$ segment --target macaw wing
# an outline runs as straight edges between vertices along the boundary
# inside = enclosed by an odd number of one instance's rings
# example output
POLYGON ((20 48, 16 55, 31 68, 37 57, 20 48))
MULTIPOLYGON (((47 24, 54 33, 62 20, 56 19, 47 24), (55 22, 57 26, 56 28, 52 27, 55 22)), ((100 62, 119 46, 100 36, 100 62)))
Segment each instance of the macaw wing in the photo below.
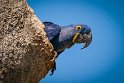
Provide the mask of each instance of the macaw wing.
POLYGON ((52 40, 55 36, 59 35, 59 34, 61 30, 60 26, 51 22, 43 22, 44 26, 45 24, 45 29, 44 29, 47 34, 49 40, 52 40))

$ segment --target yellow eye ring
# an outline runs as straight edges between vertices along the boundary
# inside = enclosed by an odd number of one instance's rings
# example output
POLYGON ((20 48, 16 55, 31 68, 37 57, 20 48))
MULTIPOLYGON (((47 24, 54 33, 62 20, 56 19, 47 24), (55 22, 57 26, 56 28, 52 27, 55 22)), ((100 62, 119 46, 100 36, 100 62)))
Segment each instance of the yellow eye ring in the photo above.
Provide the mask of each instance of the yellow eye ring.
POLYGON ((82 27, 80 26, 76 26, 76 30, 78 31, 81 30, 82 27))

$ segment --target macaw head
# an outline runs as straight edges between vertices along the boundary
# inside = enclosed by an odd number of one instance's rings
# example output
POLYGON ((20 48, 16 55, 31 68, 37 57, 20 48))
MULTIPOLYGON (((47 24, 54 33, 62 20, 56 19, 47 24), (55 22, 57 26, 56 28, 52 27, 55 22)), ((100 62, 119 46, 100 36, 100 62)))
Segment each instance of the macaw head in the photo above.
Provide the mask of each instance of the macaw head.
POLYGON ((84 47, 82 48, 85 48, 90 44, 92 40, 92 36, 91 29, 86 25, 80 24, 75 25, 71 26, 73 27, 73 32, 75 33, 72 39, 72 42, 75 43, 84 43, 84 47))

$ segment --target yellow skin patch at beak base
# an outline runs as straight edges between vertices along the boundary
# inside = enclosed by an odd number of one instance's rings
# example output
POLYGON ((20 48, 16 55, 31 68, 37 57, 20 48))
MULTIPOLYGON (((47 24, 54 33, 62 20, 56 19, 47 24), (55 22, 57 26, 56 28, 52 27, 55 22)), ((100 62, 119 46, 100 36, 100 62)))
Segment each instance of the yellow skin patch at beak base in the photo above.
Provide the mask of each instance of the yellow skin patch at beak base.
POLYGON ((72 42, 75 43, 75 39, 77 38, 80 33, 76 33, 74 37, 73 38, 72 42))

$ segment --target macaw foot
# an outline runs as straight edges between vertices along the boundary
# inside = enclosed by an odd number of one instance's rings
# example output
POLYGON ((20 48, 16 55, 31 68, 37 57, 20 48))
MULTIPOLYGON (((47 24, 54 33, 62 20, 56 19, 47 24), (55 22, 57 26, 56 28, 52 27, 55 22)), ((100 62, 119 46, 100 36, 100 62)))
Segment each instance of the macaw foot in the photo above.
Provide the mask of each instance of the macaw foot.
POLYGON ((56 62, 54 60, 54 65, 52 69, 51 70, 51 74, 49 75, 53 75, 53 74, 56 69, 56 62))
POLYGON ((55 50, 54 52, 55 54, 52 60, 50 60, 54 62, 53 68, 51 70, 51 74, 49 75, 53 75, 53 74, 56 69, 56 62, 55 61, 57 56, 57 52, 55 50))

